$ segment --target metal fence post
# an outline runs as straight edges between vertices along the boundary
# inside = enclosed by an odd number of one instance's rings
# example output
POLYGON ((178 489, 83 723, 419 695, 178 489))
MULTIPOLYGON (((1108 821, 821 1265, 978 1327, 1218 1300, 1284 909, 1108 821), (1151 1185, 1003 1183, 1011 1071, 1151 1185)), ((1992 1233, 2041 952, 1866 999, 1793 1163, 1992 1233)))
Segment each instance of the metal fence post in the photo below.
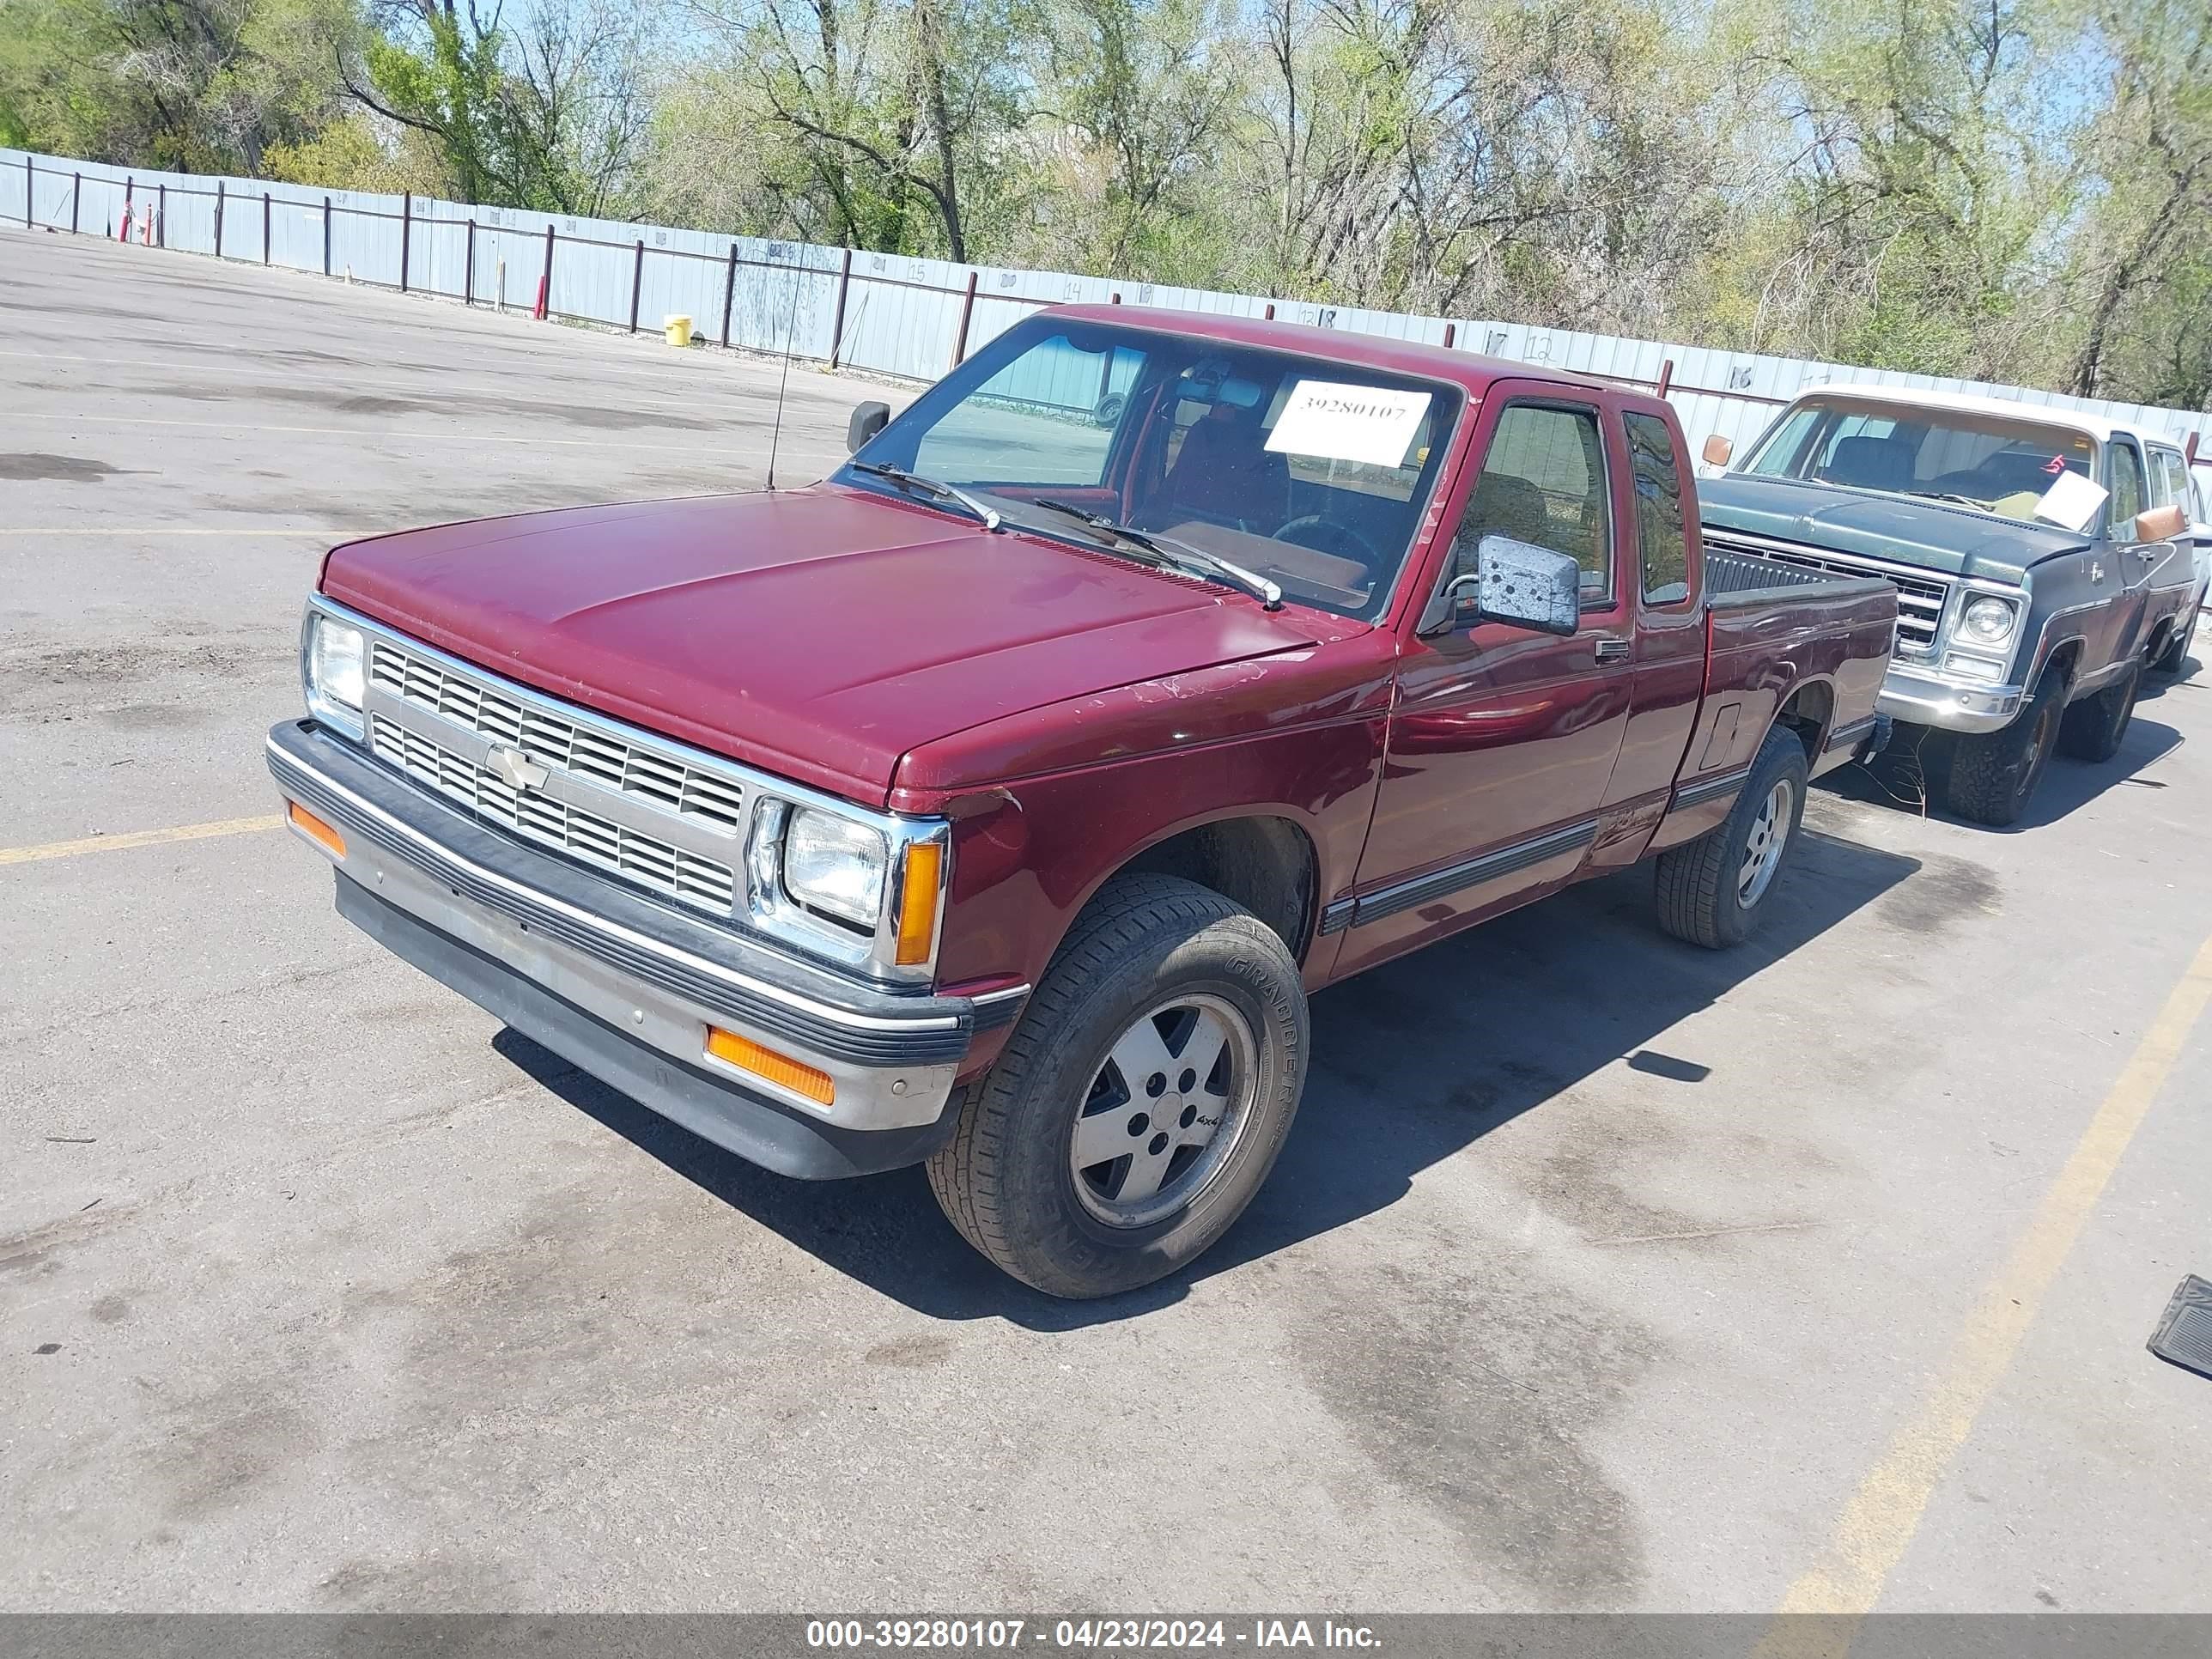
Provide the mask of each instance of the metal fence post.
POLYGON ((25 157, 25 179, 26 198, 24 212, 24 222, 27 228, 32 228, 33 223, 33 212, 35 171, 33 159, 27 153, 25 157))
POLYGON ((70 213, 70 232, 73 235, 77 234, 79 226, 79 209, 82 177, 80 171, 72 173, 73 179, 70 213))
POLYGON ((156 230, 156 246, 166 249, 166 183, 159 183, 157 186, 156 230))
POLYGON ((734 284, 738 257, 738 244, 733 240, 730 246, 726 266, 724 305, 720 339, 722 347, 727 349, 730 343, 730 332, 734 291, 734 284))
POLYGON ((463 298, 465 306, 473 306, 473 287, 474 258, 477 232, 477 222, 472 216, 467 222, 465 251, 465 281, 463 298))
POLYGON ((840 361, 852 266, 853 250, 848 246, 843 251, 833 319, 832 334, 828 365, 834 370, 838 367, 840 361))
POLYGON ((223 179, 218 178, 216 184, 214 222, 213 256, 220 258, 222 255, 222 225, 226 197, 223 179))
POLYGON ((550 275, 553 268, 556 238, 554 224, 549 220, 545 234, 545 246, 539 287, 534 314, 537 319, 547 319, 550 314, 550 275))
POLYGON ((1656 387, 1656 395, 1662 399, 1668 396, 1674 369, 1674 359, 1669 358, 1663 361, 1656 387))
POLYGON ((135 187, 135 175, 126 174, 125 194, 118 231, 118 240, 128 244, 132 211, 132 201, 135 187))
POLYGON ((411 239, 411 191, 403 194, 402 238, 399 289, 403 294, 409 291, 410 262, 411 239))
POLYGON ((1452 348, 1455 344, 1456 331, 1456 324, 1448 322, 1445 325, 1442 345, 1448 349, 1452 348))
POLYGON ((957 368, 964 359, 977 287, 979 273, 971 270, 966 283, 957 332, 951 360, 951 365, 957 368))
POLYGON ((271 222, 272 216, 270 193, 264 191, 264 264, 265 268, 271 263, 271 222))
POLYGON ((326 194, 323 198, 322 227, 322 274, 327 277, 331 275, 331 198, 326 194))
POLYGON ((629 312, 629 331, 634 334, 637 331, 642 270, 645 246, 641 238, 635 242, 632 292, 629 312))

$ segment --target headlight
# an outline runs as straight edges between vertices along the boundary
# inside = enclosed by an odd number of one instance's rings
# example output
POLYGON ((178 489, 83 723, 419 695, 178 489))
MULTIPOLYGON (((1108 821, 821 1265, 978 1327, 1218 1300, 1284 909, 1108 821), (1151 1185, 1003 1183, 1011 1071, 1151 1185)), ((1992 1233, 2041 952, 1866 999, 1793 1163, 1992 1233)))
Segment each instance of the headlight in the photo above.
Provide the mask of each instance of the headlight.
POLYGON ((311 612, 304 660, 305 693, 310 713, 357 737, 361 734, 361 710, 365 695, 365 642, 361 630, 319 612, 311 612))
POLYGON ((847 921, 865 930, 873 930, 881 914, 887 859, 886 842, 878 830, 824 812, 802 808, 791 813, 783 839, 782 883, 790 898, 805 907, 847 921))
POLYGON ((1960 634, 1963 641, 1986 646, 1999 644, 2010 635, 2016 623, 2017 611, 2014 606, 2007 600, 1986 595, 1972 599, 1965 607, 1960 618, 1960 634))

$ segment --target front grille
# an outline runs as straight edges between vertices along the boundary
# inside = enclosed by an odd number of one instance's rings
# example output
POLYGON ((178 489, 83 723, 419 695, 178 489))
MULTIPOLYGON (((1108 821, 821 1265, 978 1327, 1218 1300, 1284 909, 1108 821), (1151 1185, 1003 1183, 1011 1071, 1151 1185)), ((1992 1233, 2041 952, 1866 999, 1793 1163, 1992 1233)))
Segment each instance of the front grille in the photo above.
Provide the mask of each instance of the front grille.
POLYGON ((1844 577, 1877 576, 1889 580, 1899 592, 1899 611, 1895 635, 1898 650, 1925 654, 1933 651, 1950 586, 1940 577, 1905 573, 1877 562, 1860 560, 1790 544, 1747 540, 1707 532, 1704 538, 1708 547, 1773 560, 1844 577))
POLYGON ((735 834, 741 821, 742 790, 726 778, 507 696, 437 664, 378 640, 372 647, 371 683, 386 692, 472 729, 490 740, 519 748, 532 759, 735 834))
POLYGON ((372 751, 380 758, 514 833, 703 909, 726 916, 732 909, 737 884, 732 867, 536 792, 519 792, 492 772, 378 714, 369 720, 372 751))

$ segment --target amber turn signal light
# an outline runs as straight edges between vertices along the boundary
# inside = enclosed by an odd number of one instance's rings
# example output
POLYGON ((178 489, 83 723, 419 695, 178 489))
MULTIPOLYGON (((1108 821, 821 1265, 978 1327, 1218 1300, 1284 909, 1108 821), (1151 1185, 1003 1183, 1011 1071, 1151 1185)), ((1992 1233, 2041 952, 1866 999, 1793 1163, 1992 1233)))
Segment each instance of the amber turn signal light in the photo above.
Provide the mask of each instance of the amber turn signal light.
POLYGON ((944 849, 938 842, 921 842, 911 845, 906 849, 895 962, 899 966, 921 965, 928 961, 934 937, 944 849))
POLYGON ((288 803, 289 820, 293 826, 337 858, 343 859, 347 851, 342 835, 333 827, 295 802, 288 803))
POLYGON ((737 1034, 710 1026, 707 1028, 706 1051, 717 1059, 825 1106, 834 1103, 834 1081, 828 1074, 737 1034))

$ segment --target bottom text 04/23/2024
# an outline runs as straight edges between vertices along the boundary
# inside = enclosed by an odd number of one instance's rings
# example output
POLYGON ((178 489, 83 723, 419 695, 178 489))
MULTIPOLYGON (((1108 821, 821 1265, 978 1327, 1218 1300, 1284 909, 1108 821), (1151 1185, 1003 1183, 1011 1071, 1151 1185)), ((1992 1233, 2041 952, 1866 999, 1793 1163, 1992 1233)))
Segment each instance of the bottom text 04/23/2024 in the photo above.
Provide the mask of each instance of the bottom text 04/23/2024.
POLYGON ((1323 1619, 1257 1617, 1233 1620, 1219 1618, 1091 1617, 1067 1619, 932 1617, 898 1619, 854 1618, 810 1620, 805 1627, 805 1645, 813 1650, 924 1649, 978 1651, 1042 1646, 1071 1652, 1312 1648, 1374 1651, 1380 1644, 1376 1632, 1367 1625, 1323 1619))

